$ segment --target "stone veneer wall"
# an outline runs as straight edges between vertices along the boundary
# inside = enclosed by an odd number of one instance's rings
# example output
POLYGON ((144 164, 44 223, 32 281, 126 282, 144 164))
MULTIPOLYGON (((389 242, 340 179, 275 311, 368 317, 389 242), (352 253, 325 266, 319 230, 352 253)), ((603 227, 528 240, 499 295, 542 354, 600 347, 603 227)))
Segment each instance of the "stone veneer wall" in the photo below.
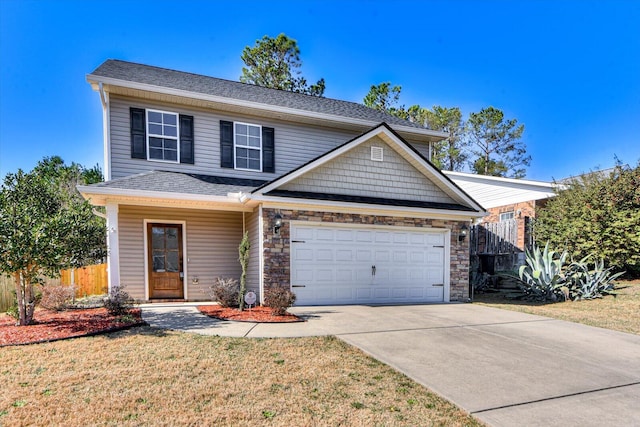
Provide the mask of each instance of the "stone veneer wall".
POLYGON ((469 296, 469 242, 468 238, 461 242, 457 241, 462 225, 469 225, 468 221, 457 221, 432 219, 382 216, 313 211, 279 210, 264 208, 263 212, 264 228, 263 232, 264 250, 264 270, 263 274, 265 290, 277 286, 290 287, 290 220, 301 221, 374 225, 413 227, 446 228, 451 229, 450 256, 450 301, 465 301, 469 296), (282 217, 283 225, 278 236, 274 232, 275 217, 278 212, 282 217))

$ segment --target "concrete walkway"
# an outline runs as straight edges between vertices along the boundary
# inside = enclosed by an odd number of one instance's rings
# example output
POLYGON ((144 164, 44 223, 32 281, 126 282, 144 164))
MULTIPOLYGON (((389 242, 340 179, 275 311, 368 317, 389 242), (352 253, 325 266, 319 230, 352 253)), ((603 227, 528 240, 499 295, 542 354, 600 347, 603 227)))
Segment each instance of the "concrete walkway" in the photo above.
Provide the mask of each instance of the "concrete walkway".
POLYGON ((293 337, 323 335, 334 335, 398 370, 459 406, 492 426, 640 426, 640 336, 628 334, 537 316, 469 304, 393 306, 360 306, 294 307, 290 311, 306 319, 305 323, 263 324, 218 321, 199 314, 194 304, 143 305, 143 318, 152 326, 202 334, 235 337, 293 337))

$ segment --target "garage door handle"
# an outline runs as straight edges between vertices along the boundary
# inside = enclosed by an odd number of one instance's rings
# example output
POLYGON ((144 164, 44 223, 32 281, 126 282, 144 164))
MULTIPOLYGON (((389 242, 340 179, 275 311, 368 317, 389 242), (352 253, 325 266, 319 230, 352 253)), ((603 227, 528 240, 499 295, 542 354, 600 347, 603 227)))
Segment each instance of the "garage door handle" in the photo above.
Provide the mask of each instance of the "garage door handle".
POLYGON ((443 284, 434 284, 431 286, 436 287, 442 287, 445 285, 443 284))
POLYGON ((297 288, 306 287, 306 285, 292 285, 293 288, 297 288))
POLYGON ((375 276, 376 274, 376 266, 374 265, 370 268, 372 268, 372 276, 375 276))
POLYGON ((301 240, 292 240, 292 243, 306 243, 305 241, 301 240))

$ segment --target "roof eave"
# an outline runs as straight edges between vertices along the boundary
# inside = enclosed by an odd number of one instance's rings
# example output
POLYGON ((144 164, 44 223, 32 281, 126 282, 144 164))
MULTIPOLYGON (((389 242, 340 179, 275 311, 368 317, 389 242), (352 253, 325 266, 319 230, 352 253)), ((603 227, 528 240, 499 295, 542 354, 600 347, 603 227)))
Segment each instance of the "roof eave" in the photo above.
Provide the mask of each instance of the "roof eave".
MULTIPOLYGON (((91 84, 93 89, 97 91, 99 83, 127 88, 147 91, 183 97, 199 99, 205 101, 249 108, 262 111, 273 111, 291 115, 324 120, 336 123, 341 123, 366 127, 372 127, 380 123, 379 121, 360 119, 330 114, 315 112, 293 108, 242 100, 215 95, 211 95, 195 92, 136 82, 91 74, 86 74, 86 81, 91 84)), ((445 132, 431 130, 429 129, 398 125, 391 125, 396 131, 408 134, 420 135, 429 138, 429 140, 436 141, 447 138, 449 134, 445 132)))

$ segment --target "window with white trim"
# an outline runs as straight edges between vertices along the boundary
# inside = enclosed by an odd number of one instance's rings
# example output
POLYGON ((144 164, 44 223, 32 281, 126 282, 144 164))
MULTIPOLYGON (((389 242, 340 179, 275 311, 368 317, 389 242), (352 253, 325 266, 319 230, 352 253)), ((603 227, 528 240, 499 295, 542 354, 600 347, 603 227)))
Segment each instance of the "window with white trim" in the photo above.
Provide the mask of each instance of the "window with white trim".
POLYGON ((499 217, 500 222, 502 222, 510 220, 515 218, 515 214, 514 211, 512 211, 508 212, 500 213, 500 219, 499 217))
POLYGON ((179 139, 178 141, 179 129, 178 114, 176 113, 154 110, 147 110, 147 128, 148 160, 157 160, 171 162, 178 162, 180 157, 179 154, 179 139))
POLYGON ((238 169, 262 171, 262 130, 261 126, 244 123, 234 122, 234 146, 235 168, 238 169))

